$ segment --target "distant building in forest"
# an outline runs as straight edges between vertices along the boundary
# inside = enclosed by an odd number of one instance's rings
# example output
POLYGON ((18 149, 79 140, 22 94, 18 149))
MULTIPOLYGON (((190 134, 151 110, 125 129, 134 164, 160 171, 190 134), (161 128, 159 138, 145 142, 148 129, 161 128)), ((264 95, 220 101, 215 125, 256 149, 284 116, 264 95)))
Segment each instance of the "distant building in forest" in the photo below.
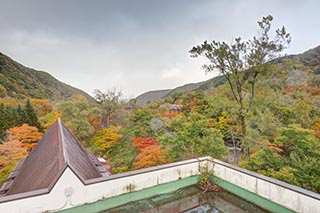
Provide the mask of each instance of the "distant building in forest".
POLYGON ((175 104, 171 104, 169 107, 169 112, 172 113, 180 113, 182 109, 182 105, 175 104))

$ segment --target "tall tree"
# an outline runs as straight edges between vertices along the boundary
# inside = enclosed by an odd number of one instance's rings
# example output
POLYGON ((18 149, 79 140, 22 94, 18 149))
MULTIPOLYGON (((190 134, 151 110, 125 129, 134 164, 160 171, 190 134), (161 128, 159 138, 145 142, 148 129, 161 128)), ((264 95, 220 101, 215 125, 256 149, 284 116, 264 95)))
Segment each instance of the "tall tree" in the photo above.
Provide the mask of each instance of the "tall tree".
POLYGON ((94 89, 95 99, 99 105, 100 104, 102 111, 102 126, 103 128, 107 128, 110 126, 110 122, 112 114, 119 108, 120 104, 120 99, 122 95, 122 92, 115 89, 111 90, 109 90, 106 92, 105 93, 100 91, 101 90, 96 89, 95 91, 94 89))
POLYGON ((79 140, 85 144, 89 142, 89 138, 91 138, 95 130, 94 129, 88 121, 89 109, 88 101, 87 101, 85 97, 80 95, 81 96, 75 96, 71 97, 65 101, 61 102, 56 106, 56 110, 59 111, 62 120, 68 128, 70 128, 77 138, 79 140))
POLYGON ((0 141, 4 140, 4 139, 6 135, 6 130, 7 130, 12 127, 17 126, 22 124, 21 122, 21 118, 20 118, 16 108, 15 108, 11 106, 5 106, 4 104, 0 103, 0 141))
POLYGON ((23 110, 25 110, 26 118, 27 120, 23 123, 27 123, 31 126, 34 126, 38 128, 41 132, 43 129, 43 128, 38 120, 37 114, 36 113, 30 102, 30 100, 28 99, 25 105, 25 109, 23 110))
POLYGON ((224 145, 223 137, 219 130, 215 129, 210 126, 210 121, 201 115, 197 113, 193 113, 186 118, 177 119, 173 121, 170 127, 171 131, 168 135, 162 137, 160 143, 169 147, 169 155, 172 160, 177 161, 206 156, 211 156, 219 159, 223 155, 228 153, 228 151, 224 145))
POLYGON ((27 120, 27 115, 25 110, 22 108, 20 104, 19 104, 17 108, 17 111, 19 119, 16 126, 20 126, 24 123, 26 123, 28 119, 27 120))
MULTIPOLYGON (((275 38, 270 38, 271 23, 274 18, 270 15, 266 17, 263 17, 261 21, 258 21, 259 28, 259 35, 247 41, 242 41, 240 37, 236 38, 231 44, 213 40, 210 44, 205 40, 203 44, 193 47, 190 51, 192 57, 204 56, 209 60, 209 64, 202 65, 206 72, 216 71, 225 77, 229 85, 232 95, 238 106, 238 120, 240 121, 241 133, 244 137, 246 134, 246 117, 252 104, 255 93, 256 82, 259 74, 265 73, 269 69, 270 63, 267 63, 276 57, 287 47, 291 40, 290 34, 286 32, 284 27, 275 30, 275 38)), ((246 153, 250 153, 248 149, 246 153)))

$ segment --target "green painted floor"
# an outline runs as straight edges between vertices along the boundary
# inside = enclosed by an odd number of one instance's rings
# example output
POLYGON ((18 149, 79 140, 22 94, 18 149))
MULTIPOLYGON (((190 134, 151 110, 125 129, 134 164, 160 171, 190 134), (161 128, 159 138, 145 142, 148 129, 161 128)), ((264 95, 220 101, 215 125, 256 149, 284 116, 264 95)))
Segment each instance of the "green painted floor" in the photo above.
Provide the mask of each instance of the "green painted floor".
POLYGON ((60 211, 64 213, 73 213, 84 212, 88 213, 105 212, 141 212, 145 211, 152 212, 181 212, 190 210, 191 213, 193 208, 203 208, 202 210, 210 209, 215 210, 214 212, 234 212, 236 208, 238 212, 261 212, 292 213, 292 211, 257 195, 232 184, 215 177, 212 177, 216 183, 226 190, 217 194, 204 193, 194 190, 198 187, 191 186, 197 184, 200 176, 194 176, 172 182, 155 186, 141 190, 128 193, 114 197, 60 211), (185 190, 187 186, 190 190, 185 190), (203 199, 207 196, 207 201, 203 199))

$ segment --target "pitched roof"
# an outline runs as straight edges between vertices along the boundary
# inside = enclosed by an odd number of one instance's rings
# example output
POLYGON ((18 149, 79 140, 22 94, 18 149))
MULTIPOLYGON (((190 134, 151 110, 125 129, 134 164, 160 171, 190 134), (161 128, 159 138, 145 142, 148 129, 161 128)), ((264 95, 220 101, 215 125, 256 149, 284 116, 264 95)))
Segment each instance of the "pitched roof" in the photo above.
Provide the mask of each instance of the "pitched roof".
POLYGON ((8 189, 6 191, 5 195, 9 195, 41 189, 50 189, 54 184, 67 166, 71 167, 76 174, 82 181, 94 178, 101 177, 104 172, 100 172, 97 167, 101 165, 94 155, 85 150, 81 144, 73 135, 63 123, 58 119, 49 129, 48 131, 38 143, 36 147, 32 150, 25 160, 19 164, 17 169, 14 170, 15 174, 13 174, 14 178, 6 185, 8 189))

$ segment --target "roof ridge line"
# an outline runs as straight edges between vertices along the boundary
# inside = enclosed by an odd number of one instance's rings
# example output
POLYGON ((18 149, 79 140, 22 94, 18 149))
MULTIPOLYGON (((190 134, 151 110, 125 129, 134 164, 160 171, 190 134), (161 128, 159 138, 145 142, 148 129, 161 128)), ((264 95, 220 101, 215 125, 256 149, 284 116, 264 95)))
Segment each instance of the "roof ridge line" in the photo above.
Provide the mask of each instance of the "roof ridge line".
POLYGON ((58 126, 60 134, 59 133, 60 137, 60 138, 62 146, 62 152, 65 162, 65 163, 69 164, 69 158, 67 154, 66 153, 65 137, 63 132, 61 120, 62 119, 58 118, 58 126))

